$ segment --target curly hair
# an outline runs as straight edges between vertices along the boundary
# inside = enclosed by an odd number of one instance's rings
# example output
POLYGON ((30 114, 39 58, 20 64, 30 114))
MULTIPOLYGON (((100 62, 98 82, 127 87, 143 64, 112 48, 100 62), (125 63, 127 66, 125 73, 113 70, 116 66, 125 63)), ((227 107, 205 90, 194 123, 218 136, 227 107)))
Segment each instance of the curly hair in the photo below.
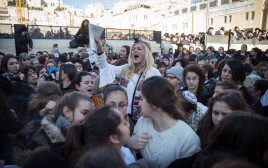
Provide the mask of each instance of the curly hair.
POLYGON ((205 76, 204 70, 198 65, 194 64, 190 64, 186 66, 183 71, 183 79, 186 85, 186 76, 188 72, 192 72, 196 74, 199 78, 198 88, 197 91, 196 96, 198 100, 199 103, 201 100, 202 91, 204 86, 205 76))

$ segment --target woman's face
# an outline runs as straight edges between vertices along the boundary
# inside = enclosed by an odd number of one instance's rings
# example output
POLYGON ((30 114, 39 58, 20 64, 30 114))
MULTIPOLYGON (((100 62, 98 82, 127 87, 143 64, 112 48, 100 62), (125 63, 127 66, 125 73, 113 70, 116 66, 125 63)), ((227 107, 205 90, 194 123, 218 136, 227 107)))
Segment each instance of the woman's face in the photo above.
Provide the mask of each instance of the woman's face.
POLYGON ((38 77, 36 72, 34 70, 30 69, 29 70, 27 74, 27 81, 29 85, 37 86, 35 85, 37 85, 37 81, 38 77))
POLYGON ((10 72, 14 74, 18 73, 19 71, 19 64, 17 60, 18 59, 12 58, 11 58, 8 60, 7 67, 8 72, 10 72))
POLYGON ((123 92, 119 91, 113 91, 115 92, 111 92, 108 96, 106 100, 106 103, 105 104, 110 106, 121 112, 124 115, 122 116, 126 116, 127 112, 127 98, 125 94, 123 92))
POLYGON ((221 47, 218 48, 218 53, 221 54, 224 52, 223 48, 221 47))
POLYGON ((215 97, 219 94, 223 92, 224 90, 222 86, 216 86, 214 92, 213 97, 215 97))
POLYGON ((84 27, 87 27, 89 23, 89 21, 84 21, 84 27))
POLYGON ((80 81, 80 86, 76 85, 77 90, 85 94, 89 97, 92 97, 93 93, 93 88, 94 86, 92 77, 89 75, 85 76, 83 76, 81 82, 80 81))
POLYGON ((196 73, 192 72, 188 72, 186 75, 186 84, 189 90, 194 90, 198 88, 199 81, 199 77, 196 73))
POLYGON ((258 74, 263 78, 264 78, 264 76, 267 70, 267 66, 260 66, 257 70, 258 74))
POLYGON ((78 62, 77 62, 74 64, 78 71, 81 72, 83 71, 83 65, 78 62))
POLYGON ((196 48, 195 51, 197 54, 200 54, 201 52, 200 48, 196 48))
POLYGON ((213 53, 212 52, 210 49, 207 49, 207 52, 209 55, 213 53))
POLYGON ((97 77, 99 75, 95 72, 93 71, 89 73, 93 76, 92 77, 93 80, 94 82, 97 77))
POLYGON ((48 71, 44 68, 42 68, 39 72, 39 76, 40 76, 48 71))
POLYGON ((122 58, 126 58, 127 56, 127 49, 124 47, 122 47, 119 53, 119 57, 122 58))
POLYGON ((229 106, 224 102, 218 101, 220 102, 215 102, 212 109, 212 121, 215 126, 219 125, 219 124, 224 117, 228 114, 232 113, 233 112, 229 106))
POLYGON ((39 65, 38 61, 34 60, 32 63, 33 66, 35 66, 39 65))
POLYGON ((223 68, 221 75, 221 80, 223 81, 227 81, 232 82, 232 72, 230 67, 226 64, 225 65, 223 68))
POLYGON ((163 62, 167 65, 165 66, 169 66, 169 60, 167 58, 163 58, 162 61, 163 62))
POLYGON ((39 53, 36 53, 36 57, 35 58, 37 59, 41 56, 43 56, 39 53))
POLYGON ((254 49, 252 49, 250 53, 251 56, 256 57, 257 55, 257 51, 256 53, 254 49))
POLYGON ((144 44, 138 43, 137 42, 134 46, 132 51, 133 63, 137 65, 137 64, 141 64, 144 60, 145 56, 145 49, 143 45, 144 44))
POLYGON ((162 74, 166 71, 166 67, 165 66, 161 66, 159 69, 159 72, 162 74))
POLYGON ((86 100, 81 99, 80 101, 79 99, 78 105, 75 109, 73 113, 72 112, 73 116, 71 118, 71 123, 72 127, 74 125, 80 125, 85 118, 88 112, 92 111, 94 109, 94 105, 88 101, 86 100))
POLYGON ((130 137, 130 125, 128 121, 126 121, 125 117, 120 111, 116 110, 115 111, 119 116, 121 120, 120 125, 119 123, 118 129, 119 129, 121 134, 120 135, 119 139, 120 143, 120 146, 122 146, 128 142, 130 137))
POLYGON ((147 100, 142 94, 141 92, 141 98, 139 104, 141 107, 142 116, 146 118, 151 118, 152 114, 151 115, 152 108, 150 104, 149 104, 147 100))
POLYGON ((177 77, 171 74, 167 74, 166 77, 172 84, 174 86, 175 90, 176 92, 179 87, 181 83, 181 82, 177 77))
POLYGON ((28 57, 25 57, 21 58, 21 61, 22 65, 28 65, 29 67, 30 63, 30 57, 26 56, 28 57))

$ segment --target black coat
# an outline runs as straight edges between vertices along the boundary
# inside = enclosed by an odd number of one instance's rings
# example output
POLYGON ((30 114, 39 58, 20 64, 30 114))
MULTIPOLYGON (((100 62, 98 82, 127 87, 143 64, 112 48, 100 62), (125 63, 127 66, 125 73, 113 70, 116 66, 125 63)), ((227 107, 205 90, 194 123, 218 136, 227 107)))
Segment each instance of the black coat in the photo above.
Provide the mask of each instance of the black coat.
POLYGON ((56 150, 56 152, 62 156, 63 156, 65 143, 65 137, 61 131, 60 128, 57 127, 53 121, 53 116, 49 115, 47 115, 41 120, 35 120, 31 121, 18 133, 16 138, 17 142, 16 147, 14 153, 14 162, 19 165, 24 165, 27 159, 27 155, 28 155, 33 152, 36 148, 41 147, 49 147, 56 150))
POLYGON ((24 52, 28 53, 28 44, 31 49, 33 46, 33 42, 31 38, 30 38, 28 34, 24 36, 20 33, 18 33, 15 37, 16 53, 17 57, 18 56, 22 53, 24 52))

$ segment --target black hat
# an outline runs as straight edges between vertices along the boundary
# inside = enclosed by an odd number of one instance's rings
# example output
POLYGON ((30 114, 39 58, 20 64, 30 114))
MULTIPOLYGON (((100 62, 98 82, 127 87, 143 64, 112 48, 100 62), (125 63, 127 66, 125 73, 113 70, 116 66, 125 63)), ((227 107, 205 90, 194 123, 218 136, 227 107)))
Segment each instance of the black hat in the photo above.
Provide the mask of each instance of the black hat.
POLYGON ((255 31, 258 30, 260 31, 260 28, 255 28, 255 31))
POLYGON ((234 29, 240 28, 238 26, 234 26, 236 27, 234 29))
POLYGON ((164 54, 161 60, 163 60, 165 58, 169 60, 170 62, 170 58, 169 55, 165 54, 164 54))
POLYGON ((209 27, 209 29, 215 29, 213 27, 209 27))
POLYGON ((224 27, 221 27, 220 30, 224 31, 224 27))

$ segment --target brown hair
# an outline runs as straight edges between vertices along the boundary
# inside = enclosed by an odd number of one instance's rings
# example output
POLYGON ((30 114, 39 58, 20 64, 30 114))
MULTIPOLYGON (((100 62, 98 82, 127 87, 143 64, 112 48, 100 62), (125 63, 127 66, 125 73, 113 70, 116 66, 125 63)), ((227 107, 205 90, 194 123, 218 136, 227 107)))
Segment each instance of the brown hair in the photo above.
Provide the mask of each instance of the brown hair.
POLYGON ((72 92, 70 92, 65 94, 61 100, 57 102, 56 108, 55 111, 55 116, 54 120, 56 123, 57 118, 63 113, 63 109, 65 106, 67 107, 73 112, 78 105, 78 104, 80 100, 84 100, 88 101, 93 104, 94 104, 93 100, 91 99, 86 95, 80 92, 76 91, 72 92))
POLYGON ((77 67, 76 69, 75 65, 71 64, 62 64, 60 67, 59 75, 60 87, 60 88, 64 87, 62 85, 62 72, 66 73, 68 76, 68 77, 72 84, 73 84, 73 81, 75 77, 77 72, 77 67))
POLYGON ((212 121, 212 111, 213 107, 216 102, 223 102, 227 104, 233 111, 240 110, 245 111, 249 111, 248 107, 243 96, 242 96, 241 92, 233 90, 225 90, 225 91, 210 99, 209 106, 208 110, 204 116, 200 121, 198 124, 198 128, 197 133, 199 135, 201 142, 201 144, 202 148, 207 146, 211 137, 211 134, 214 129, 214 125, 212 121))
POLYGON ((82 21, 80 28, 82 32, 83 32, 89 28, 84 26, 84 22, 88 21, 89 23, 89 21, 90 20, 86 19, 82 21))
POLYGON ((199 82, 197 91, 196 96, 198 100, 199 103, 201 100, 202 91, 204 86, 205 76, 204 70, 198 65, 194 64, 190 64, 186 66, 183 71, 183 79, 186 85, 186 76, 188 72, 192 72, 197 74, 199 78, 199 82))
POLYGON ((154 76, 145 80, 142 85, 141 91, 143 96, 145 97, 149 104, 159 107, 160 107, 173 118, 176 119, 184 120, 184 118, 179 112, 175 105, 177 101, 177 97, 174 92, 174 88, 173 86, 166 78, 158 76, 154 76))
POLYGON ((268 146, 268 134, 267 136, 268 128, 268 119, 252 113, 246 113, 242 111, 237 111, 239 112, 232 113, 223 119, 217 127, 214 132, 212 137, 211 145, 211 149, 209 153, 218 152, 226 152, 231 153, 259 166, 260 167, 268 167, 267 159, 264 157, 267 152, 268 146), (257 145, 251 145, 255 143, 257 145))
POLYGON ((50 100, 55 101, 55 102, 60 98, 61 94, 60 88, 59 87, 56 83, 52 82, 45 82, 40 85, 35 93, 31 95, 31 96, 27 113, 27 119, 30 120, 31 120, 35 112, 44 108, 50 100))
POLYGON ((118 127, 119 126, 121 122, 121 118, 120 117, 112 107, 106 106, 102 106, 87 114, 87 116, 84 122, 85 123, 80 126, 74 126, 69 129, 67 134, 65 152, 64 156, 67 161, 71 156, 72 158, 72 154, 78 154, 80 150, 82 150, 85 145, 86 145, 90 148, 95 147, 99 147, 105 145, 110 145, 109 136, 115 134, 120 136, 122 134, 121 133, 118 127))

